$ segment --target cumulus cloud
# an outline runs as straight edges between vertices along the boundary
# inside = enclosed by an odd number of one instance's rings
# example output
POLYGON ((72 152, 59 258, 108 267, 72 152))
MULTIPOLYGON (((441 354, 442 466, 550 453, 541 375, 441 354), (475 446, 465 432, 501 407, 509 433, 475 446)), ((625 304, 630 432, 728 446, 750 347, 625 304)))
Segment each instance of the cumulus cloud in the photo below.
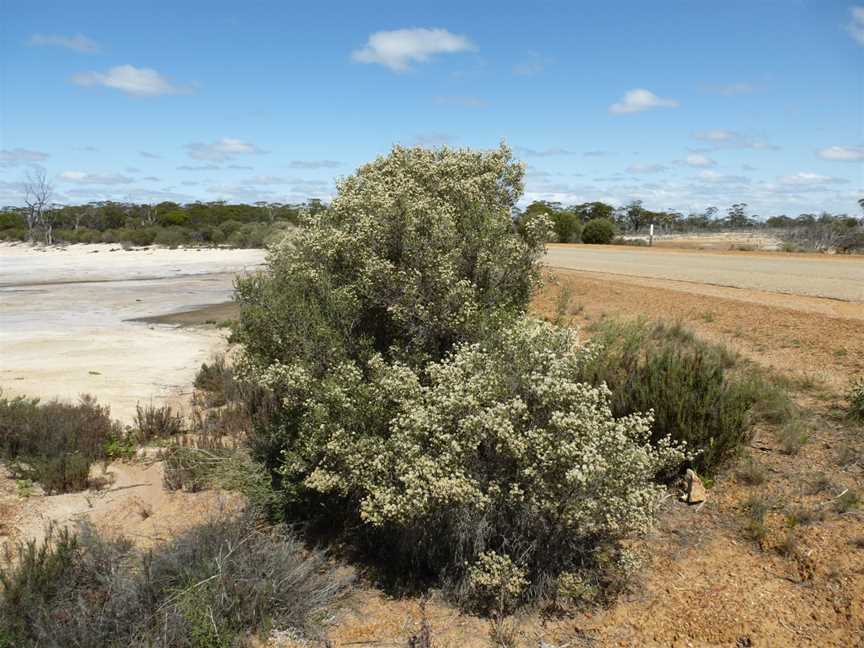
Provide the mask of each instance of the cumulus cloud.
POLYGON ((86 72, 75 75, 71 79, 76 85, 85 86, 103 86, 119 90, 129 95, 142 97, 188 93, 191 88, 174 85, 165 77, 155 70, 148 68, 140 68, 130 65, 122 65, 111 68, 105 72, 86 72))
POLYGON ((190 157, 197 160, 219 162, 231 159, 238 155, 260 154, 265 152, 256 145, 239 139, 231 138, 222 138, 214 142, 210 143, 194 142, 187 145, 187 149, 190 157))
POLYGON ((860 161, 864 160, 864 147, 846 146, 831 146, 820 150, 819 149, 818 154, 822 159, 834 161, 860 161))
POLYGON ((86 36, 79 34, 72 36, 54 35, 34 34, 30 39, 29 44, 32 46, 56 46, 84 53, 94 53, 99 52, 100 48, 96 42, 86 36))
POLYGON ((705 155, 700 153, 692 153, 686 156, 685 162, 690 166, 695 167, 711 167, 716 165, 716 162, 712 159, 705 155))
POLYGON ((672 99, 659 97, 651 91, 644 89, 634 89, 626 92, 623 98, 618 102, 612 104, 609 108, 609 112, 613 114, 625 114, 639 112, 655 108, 666 107, 675 107, 679 106, 679 101, 672 99))
POLYGON ((58 176, 61 180, 78 184, 109 185, 129 184, 135 181, 133 179, 119 174, 105 174, 91 173, 79 171, 64 171, 58 176))
POLYGON ((351 53, 352 59, 361 63, 380 64, 395 72, 404 72, 410 69, 412 64, 429 62, 434 55, 463 52, 477 49, 467 37, 454 34, 445 29, 435 28, 414 28, 375 32, 370 36, 365 46, 351 53))
POLYGON ((847 26, 847 29, 855 41, 860 45, 864 45, 864 7, 860 6, 855 6, 850 9, 852 20, 847 26))
POLYGON ((636 163, 627 167, 627 172, 634 174, 643 174, 658 173, 667 170, 668 167, 661 164, 652 163, 644 164, 636 163))
POLYGON ((45 161, 49 156, 49 154, 38 151, 20 148, 13 149, 4 149, 0 150, 0 167, 13 167, 22 164, 34 164, 45 161))

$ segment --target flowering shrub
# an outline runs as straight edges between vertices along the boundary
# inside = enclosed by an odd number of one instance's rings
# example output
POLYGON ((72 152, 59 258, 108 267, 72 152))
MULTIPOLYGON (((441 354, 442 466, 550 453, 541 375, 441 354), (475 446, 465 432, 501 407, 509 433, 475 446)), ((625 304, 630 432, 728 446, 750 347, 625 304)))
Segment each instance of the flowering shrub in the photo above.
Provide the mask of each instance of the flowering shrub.
POLYGON ((651 414, 614 418, 607 388, 580 383, 576 377, 589 352, 579 348, 575 332, 525 318, 524 312, 539 275, 538 262, 549 227, 542 213, 513 225, 511 211, 522 190, 522 171, 505 147, 489 152, 397 148, 342 181, 331 209, 313 219, 295 239, 272 250, 266 270, 237 283, 242 318, 235 336, 246 348, 241 375, 276 396, 282 407, 252 435, 255 453, 271 471, 287 512, 351 530, 352 540, 378 554, 393 572, 414 580, 424 577, 442 578, 456 593, 482 607, 555 591, 557 574, 590 571, 604 555, 604 570, 620 556, 617 540, 650 527, 660 489, 651 479, 662 469, 680 463, 685 451, 664 437, 650 444, 651 414))
POLYGON ((587 352, 578 347, 575 332, 524 318, 481 343, 460 344, 448 358, 425 367, 426 380, 404 363, 389 363, 377 355, 364 370, 343 362, 328 378, 316 382, 302 366, 273 365, 258 376, 262 382, 284 396, 285 409, 302 412, 294 442, 284 447, 280 472, 288 497, 340 501, 389 552, 394 564, 419 566, 429 573, 445 573, 459 589, 471 584, 479 572, 471 565, 489 550, 514 562, 534 586, 534 593, 561 569, 583 567, 595 548, 649 528, 661 488, 651 480, 658 471, 683 460, 684 450, 665 439, 650 444, 650 414, 614 419, 608 406, 609 390, 573 381, 587 352), (466 561, 469 566, 469 583, 464 583, 466 561))
POLYGON ((479 339, 485 331, 524 311, 539 278, 539 258, 543 251, 548 219, 535 218, 517 234, 510 213, 522 190, 523 167, 512 160, 510 150, 503 146, 490 152, 395 147, 390 154, 364 166, 340 182, 331 209, 314 217, 296 237, 273 248, 266 271, 238 282, 237 295, 243 309, 237 339, 245 344, 252 358, 267 363, 275 359, 293 363, 299 355, 322 371, 347 358, 365 360, 374 352, 419 366, 431 359, 440 359, 457 342, 479 339))

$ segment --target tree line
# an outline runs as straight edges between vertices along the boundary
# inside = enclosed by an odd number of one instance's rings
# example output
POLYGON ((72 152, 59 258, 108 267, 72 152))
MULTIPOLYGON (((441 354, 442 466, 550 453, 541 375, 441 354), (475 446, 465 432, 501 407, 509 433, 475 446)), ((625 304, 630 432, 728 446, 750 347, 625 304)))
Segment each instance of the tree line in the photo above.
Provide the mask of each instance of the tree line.
POLYGON ((113 243, 179 245, 185 244, 228 245, 239 247, 261 247, 286 227, 298 224, 304 215, 315 214, 327 208, 318 198, 297 204, 261 201, 253 204, 231 204, 223 201, 180 203, 169 201, 142 203, 118 201, 96 201, 78 205, 61 205, 53 202, 53 188, 42 169, 33 169, 24 181, 24 206, 0 207, 0 240, 40 242, 45 244, 66 243, 113 243))
MULTIPOLYGON (((652 224, 658 234, 764 228, 785 229, 823 227, 840 234, 864 226, 864 219, 845 214, 815 213, 803 213, 797 216, 777 215, 764 218, 757 214, 749 214, 746 203, 736 203, 727 208, 723 214, 717 207, 710 206, 700 213, 685 214, 674 210, 651 210, 644 207, 642 201, 635 200, 619 207, 596 201, 566 206, 559 202, 536 201, 517 213, 517 218, 543 213, 547 214, 552 220, 555 233, 559 242, 576 242, 580 240, 578 235, 584 225, 595 219, 604 219, 612 223, 618 232, 636 234, 645 233, 652 224)), ((864 211, 864 198, 858 203, 864 211)))
MULTIPOLYGON (((61 205, 53 202, 54 189, 42 168, 27 173, 24 184, 25 206, 0 207, 0 240, 53 243, 125 243, 135 245, 225 245, 237 247, 260 247, 275 239, 287 227, 299 225, 303 217, 327 210, 329 206, 317 198, 295 204, 261 201, 251 204, 233 204, 222 201, 198 202, 183 204, 170 201, 143 203, 116 201, 96 201, 78 205, 61 205)), ((603 228, 591 227, 588 231, 601 230, 601 240, 587 242, 610 242, 616 234, 643 234, 653 225, 657 234, 769 228, 793 232, 797 242, 813 241, 813 247, 831 247, 836 241, 857 240, 863 237, 864 219, 845 214, 803 213, 796 216, 776 215, 765 218, 748 212, 746 203, 735 203, 722 212, 712 205, 701 212, 685 214, 675 210, 649 210, 638 199, 617 207, 599 200, 566 206, 559 202, 535 201, 523 209, 513 208, 513 219, 518 223, 533 215, 546 214, 551 220, 555 240, 562 242, 583 242, 583 229, 590 221, 601 221, 603 228)), ((859 203, 864 210, 864 198, 859 203)))

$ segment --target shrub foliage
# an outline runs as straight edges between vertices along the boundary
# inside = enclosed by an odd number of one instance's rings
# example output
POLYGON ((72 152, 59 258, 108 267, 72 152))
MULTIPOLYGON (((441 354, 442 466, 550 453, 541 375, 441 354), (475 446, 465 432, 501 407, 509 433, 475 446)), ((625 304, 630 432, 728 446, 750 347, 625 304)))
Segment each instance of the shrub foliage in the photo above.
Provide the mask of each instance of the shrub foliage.
POLYGON ((582 231, 581 238, 584 243, 593 244, 608 244, 612 242, 616 234, 615 224, 611 220, 603 218, 597 218, 589 221, 585 225, 582 231))
POLYGON ((109 408, 98 405, 94 397, 84 395, 76 405, 55 400, 40 404, 39 399, 21 397, 7 398, 0 393, 0 458, 6 459, 14 476, 40 482, 46 492, 66 492, 86 489, 91 464, 106 458, 106 446, 113 439, 120 438, 124 433, 122 427, 111 419, 109 408))
POLYGON ((354 542, 376 553, 394 570, 410 577, 441 577, 468 601, 488 605, 490 583, 501 583, 509 602, 555 590, 558 575, 597 586, 601 568, 621 566, 620 538, 649 528, 658 494, 653 475, 683 460, 683 451, 658 435, 652 447, 649 415, 612 416, 606 389, 577 382, 584 358, 571 332, 524 318, 529 298, 539 281, 539 259, 550 223, 542 213, 521 218, 516 229, 511 212, 522 190, 522 169, 503 146, 491 152, 399 147, 343 180, 330 210, 312 219, 301 234, 271 251, 265 270, 236 284, 242 314, 234 336, 245 347, 240 372, 282 403, 267 421, 259 421, 252 439, 257 455, 270 469, 286 510, 344 528, 354 542))
POLYGON ((262 635, 275 626, 292 628, 311 636, 329 607, 348 584, 327 570, 320 554, 310 553, 284 528, 263 531, 256 529, 254 518, 248 513, 198 526, 146 554, 134 550, 128 541, 103 539, 85 524, 77 535, 64 529, 49 536, 43 543, 29 542, 7 552, 5 565, 0 568, 0 648, 88 646, 134 648, 225 648, 245 645, 249 635, 262 635))
POLYGON ((581 379, 596 385, 605 384, 611 391, 611 407, 615 416, 654 410, 653 441, 669 437, 696 452, 690 463, 698 472, 713 473, 725 461, 735 456, 741 446, 751 438, 756 416, 778 423, 788 416, 791 406, 787 396, 744 362, 723 347, 711 345, 699 340, 681 326, 659 323, 610 321, 601 326, 593 341, 599 347, 593 357, 580 370, 581 379))

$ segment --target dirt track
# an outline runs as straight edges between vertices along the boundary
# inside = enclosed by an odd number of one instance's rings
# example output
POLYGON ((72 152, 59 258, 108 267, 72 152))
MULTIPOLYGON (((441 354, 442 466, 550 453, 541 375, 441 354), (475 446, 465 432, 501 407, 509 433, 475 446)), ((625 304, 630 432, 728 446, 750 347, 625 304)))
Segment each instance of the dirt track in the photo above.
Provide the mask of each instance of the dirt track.
POLYGON ((549 267, 714 285, 826 298, 864 303, 864 258, 770 253, 765 254, 696 252, 656 248, 650 249, 618 246, 550 245, 545 262, 549 267))

